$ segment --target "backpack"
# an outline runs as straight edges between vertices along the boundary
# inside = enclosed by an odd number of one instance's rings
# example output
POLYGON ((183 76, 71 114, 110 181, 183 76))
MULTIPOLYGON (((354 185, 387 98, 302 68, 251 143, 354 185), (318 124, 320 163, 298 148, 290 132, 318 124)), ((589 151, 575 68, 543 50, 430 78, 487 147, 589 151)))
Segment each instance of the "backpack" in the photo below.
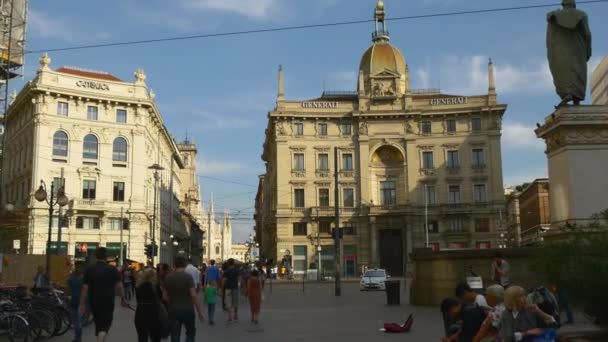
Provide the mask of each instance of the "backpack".
POLYGON ((543 287, 538 287, 532 291, 528 297, 530 302, 537 305, 542 311, 551 316, 555 319, 557 327, 560 327, 560 312, 559 305, 555 297, 547 288, 543 287))

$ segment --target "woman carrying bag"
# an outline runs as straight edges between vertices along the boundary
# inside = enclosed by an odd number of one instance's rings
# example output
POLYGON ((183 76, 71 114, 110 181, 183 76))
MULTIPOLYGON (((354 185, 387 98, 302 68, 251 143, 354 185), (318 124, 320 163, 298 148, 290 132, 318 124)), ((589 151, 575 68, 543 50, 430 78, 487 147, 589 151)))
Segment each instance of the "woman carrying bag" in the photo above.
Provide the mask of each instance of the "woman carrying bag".
POLYGON ((136 290, 137 307, 135 315, 135 325, 138 336, 138 342, 160 342, 162 338, 166 338, 169 334, 169 324, 166 310, 160 301, 156 292, 157 280, 156 270, 149 268, 140 272, 136 290))

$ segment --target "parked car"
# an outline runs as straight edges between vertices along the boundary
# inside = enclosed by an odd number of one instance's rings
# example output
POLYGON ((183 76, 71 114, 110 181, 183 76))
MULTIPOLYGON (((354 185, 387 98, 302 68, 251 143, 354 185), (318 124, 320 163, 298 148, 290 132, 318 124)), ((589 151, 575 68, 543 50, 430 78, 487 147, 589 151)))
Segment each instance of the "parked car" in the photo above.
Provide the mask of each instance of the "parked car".
POLYGON ((362 276, 360 282, 360 291, 373 290, 386 290, 385 284, 386 280, 390 278, 384 269, 368 269, 362 276))

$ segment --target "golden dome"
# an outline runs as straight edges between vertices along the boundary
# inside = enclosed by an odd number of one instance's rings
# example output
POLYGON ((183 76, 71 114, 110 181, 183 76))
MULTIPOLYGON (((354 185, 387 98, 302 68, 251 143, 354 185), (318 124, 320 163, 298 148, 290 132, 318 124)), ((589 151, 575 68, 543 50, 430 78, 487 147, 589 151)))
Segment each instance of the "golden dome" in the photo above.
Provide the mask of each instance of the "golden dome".
POLYGON ((380 41, 373 44, 363 55, 360 65, 360 69, 366 77, 374 75, 386 70, 397 73, 401 76, 406 76, 407 71, 406 62, 401 52, 395 47, 386 41, 380 41))

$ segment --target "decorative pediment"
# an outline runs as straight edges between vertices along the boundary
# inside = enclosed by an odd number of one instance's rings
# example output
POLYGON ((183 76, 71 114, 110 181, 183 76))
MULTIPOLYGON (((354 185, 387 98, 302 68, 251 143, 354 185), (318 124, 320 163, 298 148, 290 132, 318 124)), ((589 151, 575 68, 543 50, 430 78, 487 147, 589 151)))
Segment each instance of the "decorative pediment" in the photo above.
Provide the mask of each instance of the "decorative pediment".
POLYGON ((399 78, 400 76, 400 74, 396 72, 386 69, 384 69, 384 70, 372 75, 370 75, 370 79, 379 78, 399 78))

